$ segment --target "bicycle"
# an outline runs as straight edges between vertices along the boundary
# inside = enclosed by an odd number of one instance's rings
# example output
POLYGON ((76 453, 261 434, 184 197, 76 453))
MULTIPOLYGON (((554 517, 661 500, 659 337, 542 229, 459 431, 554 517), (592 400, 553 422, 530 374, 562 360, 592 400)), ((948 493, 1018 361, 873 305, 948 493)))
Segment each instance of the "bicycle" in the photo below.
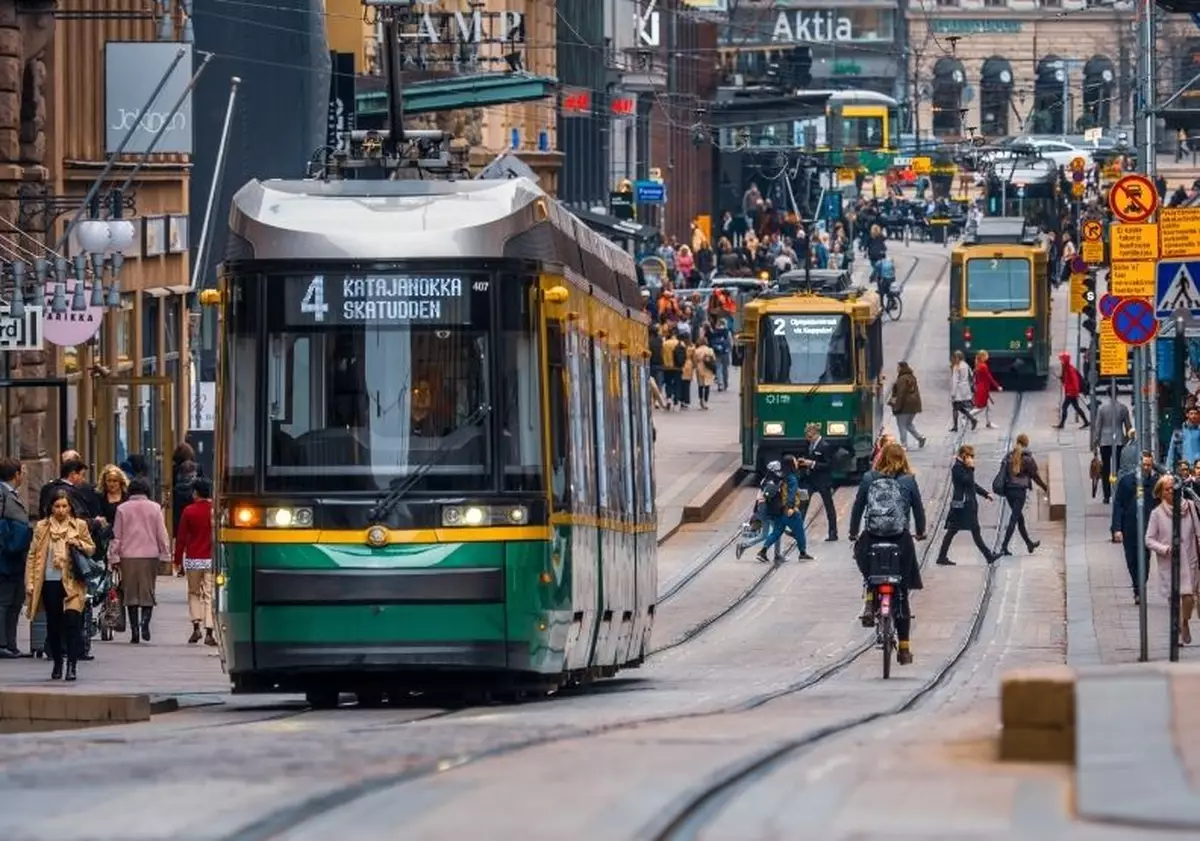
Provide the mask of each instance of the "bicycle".
POLYGON ((880 543, 870 547, 869 566, 870 574, 867 579, 867 586, 873 596, 873 610, 875 619, 876 639, 882 650, 883 660, 883 679, 890 679, 893 654, 898 650, 898 638, 894 622, 904 609, 901 587, 902 581, 900 573, 900 546, 890 543, 880 543))
POLYGON ((900 290, 890 288, 882 297, 882 304, 885 315, 892 321, 899 321, 903 312, 903 304, 900 290))

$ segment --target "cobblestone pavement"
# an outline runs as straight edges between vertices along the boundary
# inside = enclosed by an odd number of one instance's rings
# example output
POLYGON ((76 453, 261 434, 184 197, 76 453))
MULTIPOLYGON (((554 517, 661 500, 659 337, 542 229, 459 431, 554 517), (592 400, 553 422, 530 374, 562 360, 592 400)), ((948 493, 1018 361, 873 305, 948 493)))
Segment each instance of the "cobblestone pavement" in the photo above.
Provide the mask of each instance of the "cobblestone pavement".
MULTIPOLYGON (((859 606, 858 580, 846 544, 814 544, 815 561, 784 564, 747 604, 701 636, 590 692, 517 707, 478 709, 416 721, 436 711, 395 709, 305 712, 287 704, 195 709, 159 718, 151 725, 0 738, 0 755, 17 808, 0 808, 0 839, 185 839, 326 838, 351 828, 361 838, 439 839, 481 834, 491 838, 645 838, 674 804, 731 763, 827 724, 889 707, 936 673, 966 638, 985 578, 984 564, 963 536, 953 555, 959 567, 926 567, 926 589, 914 597, 916 662, 884 683, 874 651, 822 684, 740 713, 701 716, 785 687, 814 673, 869 637, 853 620, 859 606), (475 761, 477 754, 547 736, 591 731, 687 713, 698 717, 622 729, 475 761), (63 790, 85 792, 106 805, 104 821, 93 826, 60 809, 63 790)), ((1060 776, 1043 769, 995 768, 980 747, 994 734, 996 684, 1000 669, 1032 662, 1062 662, 1062 541, 1053 525, 1036 521, 1044 546, 1036 555, 1007 558, 996 572, 995 593, 976 645, 931 701, 910 714, 820 747, 735 801, 737 810, 777 801, 763 816, 738 825, 729 807, 707 828, 712 837, 931 838, 921 812, 946 812, 941 837, 1036 837, 1060 776), (785 774, 803 774, 802 784, 770 785, 785 774), (1004 824, 1003 802, 1014 803, 1004 824)), ((945 329, 937 328, 908 359, 921 379, 929 446, 912 454, 932 516, 938 516, 954 439, 947 430, 945 329)), ((947 252, 937 246, 913 246, 907 251, 931 257, 908 287, 906 322, 942 324, 945 286, 940 286, 927 313, 914 306, 938 278, 947 252)), ((992 414, 1001 428, 968 434, 979 449, 979 481, 990 483, 1015 397, 1002 393, 992 414)), ((737 583, 706 571, 668 608, 699 616, 712 607, 711 596, 690 596, 712 587, 728 595, 737 583)), ((1041 452, 1050 395, 1028 397, 1020 420, 1041 452)), ((714 533, 686 527, 679 546, 693 555, 714 533)), ((714 568, 756 570, 757 562, 722 558, 714 568)), ((984 524, 994 524, 1000 508, 983 503, 984 524)), ((717 518, 737 519, 731 503, 717 518)))

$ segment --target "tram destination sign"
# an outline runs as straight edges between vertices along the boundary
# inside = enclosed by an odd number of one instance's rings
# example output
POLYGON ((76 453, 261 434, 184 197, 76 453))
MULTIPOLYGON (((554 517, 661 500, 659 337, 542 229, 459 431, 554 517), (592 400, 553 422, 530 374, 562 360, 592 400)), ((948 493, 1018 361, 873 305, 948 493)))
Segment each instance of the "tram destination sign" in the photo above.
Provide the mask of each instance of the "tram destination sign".
POLYGON ((490 284, 486 278, 448 274, 318 274, 287 278, 284 293, 284 319, 287 326, 386 325, 430 324, 449 325, 464 325, 472 322, 471 298, 474 292, 486 293, 490 284))

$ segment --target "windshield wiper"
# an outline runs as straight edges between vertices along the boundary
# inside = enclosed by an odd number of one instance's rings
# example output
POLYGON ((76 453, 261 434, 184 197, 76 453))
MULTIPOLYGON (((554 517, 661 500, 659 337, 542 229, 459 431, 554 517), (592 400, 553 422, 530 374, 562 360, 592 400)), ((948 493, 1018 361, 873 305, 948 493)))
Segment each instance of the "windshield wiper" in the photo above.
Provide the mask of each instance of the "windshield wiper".
MULTIPOLYGON (((419 466, 408 476, 398 477, 390 483, 388 492, 378 501, 367 515, 371 525, 381 524, 392 514, 395 508, 407 494, 442 458, 449 451, 452 444, 458 443, 458 439, 453 433, 441 441, 419 466)), ((460 425, 460 429, 477 425, 491 413, 490 404, 480 404, 460 425)))

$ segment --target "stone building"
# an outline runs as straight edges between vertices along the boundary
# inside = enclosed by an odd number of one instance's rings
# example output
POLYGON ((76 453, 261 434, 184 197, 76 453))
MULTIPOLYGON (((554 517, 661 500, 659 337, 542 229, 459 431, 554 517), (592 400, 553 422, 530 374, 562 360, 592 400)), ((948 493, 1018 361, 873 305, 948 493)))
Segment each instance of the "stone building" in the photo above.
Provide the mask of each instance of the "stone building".
MULTIPOLYGON (((148 456, 162 497, 170 487, 170 451, 186 434, 188 423, 187 213, 191 116, 186 107, 168 121, 160 147, 171 154, 122 154, 99 191, 108 213, 113 192, 141 162, 142 168, 119 204, 133 241, 120 248, 124 263, 111 306, 92 299, 93 274, 79 290, 50 276, 43 327, 46 338, 42 350, 6 353, 7 376, 0 391, 0 448, 24 461, 31 490, 55 475, 59 449, 77 448, 96 469, 140 451, 148 456), (71 303, 57 314, 50 304, 55 291, 71 303)), ((165 27, 151 15, 109 12, 106 5, 77 0, 0 0, 0 260, 70 259, 83 251, 78 232, 59 248, 58 243, 112 151, 112 124, 117 119, 135 128, 128 150, 137 150, 154 119, 163 118, 191 74, 190 50, 177 65, 152 115, 139 112, 147 96, 137 86, 153 86, 166 68, 134 48, 123 63, 108 58, 109 44, 151 41, 183 30, 180 17, 165 27)), ((102 286, 106 303, 114 289, 106 269, 102 286)), ((161 44, 167 54, 177 55, 181 46, 161 44)), ((11 302, 11 271, 2 293, 11 302)))
POLYGON ((915 0, 908 5, 909 58, 906 100, 917 103, 916 125, 921 134, 949 138, 979 135, 994 137, 1019 133, 1080 133, 1085 127, 1112 127, 1129 122, 1132 96, 1133 58, 1137 54, 1133 5, 1125 0, 1104 5, 1087 0, 915 0))

